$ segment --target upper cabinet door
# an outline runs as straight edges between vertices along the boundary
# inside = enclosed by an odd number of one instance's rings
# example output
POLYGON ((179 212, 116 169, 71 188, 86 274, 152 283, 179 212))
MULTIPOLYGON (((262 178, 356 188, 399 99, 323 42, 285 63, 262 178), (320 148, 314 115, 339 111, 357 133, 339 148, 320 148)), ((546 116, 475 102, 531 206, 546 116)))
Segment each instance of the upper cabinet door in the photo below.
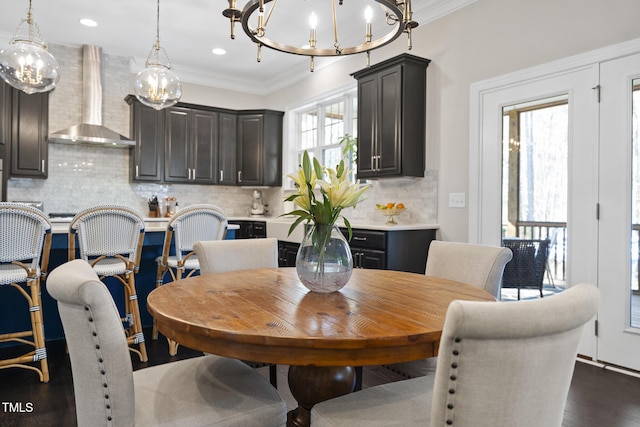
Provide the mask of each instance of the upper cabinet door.
POLYGON ((190 128, 190 110, 186 108, 176 107, 172 107, 165 110, 166 114, 165 119, 165 166, 164 181, 171 182, 187 182, 191 180, 190 154, 189 150, 190 128))
POLYGON ((253 114, 249 115, 240 115, 238 121, 238 135, 236 151, 237 169, 237 184, 246 186, 257 185, 262 185, 262 169, 263 165, 262 160, 263 138, 262 134, 263 130, 263 116, 258 114, 253 114))
POLYGON ((375 153, 377 153, 376 143, 377 141, 377 120, 378 98, 377 93, 378 87, 376 75, 369 75, 358 80, 358 129, 357 166, 358 176, 372 176, 376 173, 375 168, 376 162, 375 153))
POLYGON ((237 115, 230 113, 219 113, 219 120, 218 155, 218 184, 225 185, 236 185, 236 151, 237 129, 237 115))
POLYGON ((164 144, 164 119, 165 115, 163 111, 158 111, 142 104, 133 97, 126 97, 131 106, 131 114, 130 127, 132 130, 132 138, 137 142, 132 151, 130 172, 132 181, 153 182, 160 182, 163 178, 164 144))
POLYGON ((10 141, 11 135, 11 107, 12 109, 11 100, 11 87, 3 81, 0 81, 0 144, 6 144, 10 141))
POLYGON ((11 149, 11 161, 10 176, 17 177, 47 178, 48 164, 48 93, 37 93, 29 95, 16 89, 12 90, 11 149))
POLYGON ((283 112, 269 110, 241 111, 238 116, 238 129, 236 151, 237 160, 236 183, 242 186, 280 186, 282 182, 282 152, 283 112))
POLYGON ((192 181, 205 184, 212 184, 217 182, 218 149, 219 137, 219 116, 218 112, 206 111, 192 110, 192 140, 190 141, 192 176, 192 181))

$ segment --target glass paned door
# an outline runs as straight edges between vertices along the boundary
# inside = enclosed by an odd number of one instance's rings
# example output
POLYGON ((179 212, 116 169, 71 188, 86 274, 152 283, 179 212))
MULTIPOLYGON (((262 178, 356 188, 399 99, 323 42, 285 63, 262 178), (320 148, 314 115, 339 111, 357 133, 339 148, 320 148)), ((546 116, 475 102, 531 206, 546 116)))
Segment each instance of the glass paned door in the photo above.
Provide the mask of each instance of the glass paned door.
POLYGON ((640 305, 638 293, 638 277, 640 218, 640 157, 638 153, 640 149, 639 131, 640 97, 638 92, 640 81, 640 55, 634 55, 602 63, 600 77, 602 91, 600 131, 600 205, 599 286, 603 296, 598 321, 598 359, 603 362, 633 369, 640 370, 640 320, 638 316, 640 305))
MULTIPOLYGON (((497 246, 504 245, 507 238, 547 240, 556 237, 556 245, 548 253, 552 278, 558 278, 558 286, 571 286, 583 282, 597 283, 598 271, 598 110, 597 90, 599 66, 595 64, 545 75, 540 77, 484 83, 478 93, 479 117, 477 142, 472 140, 470 151, 470 242, 497 246), (513 146, 532 143, 530 153, 520 158, 523 148, 513 146), (539 128, 536 124, 558 122, 562 126, 546 125, 539 128), (522 125, 517 125, 516 113, 524 113, 520 119, 522 125)), ((596 357, 596 337, 594 333, 595 319, 585 330, 578 350, 581 355, 596 357)), ((547 275, 543 281, 550 283, 547 275)))
POLYGON ((514 263, 518 263, 519 269, 508 268, 503 286, 503 300, 522 296, 526 298, 559 292, 565 288, 565 273, 567 234, 568 170, 568 153, 569 105, 567 96, 557 96, 517 105, 511 105, 503 108, 502 219, 502 237, 514 253, 514 263), (536 257, 528 257, 532 250, 540 251, 536 257), (514 295, 513 286, 518 290, 514 295))

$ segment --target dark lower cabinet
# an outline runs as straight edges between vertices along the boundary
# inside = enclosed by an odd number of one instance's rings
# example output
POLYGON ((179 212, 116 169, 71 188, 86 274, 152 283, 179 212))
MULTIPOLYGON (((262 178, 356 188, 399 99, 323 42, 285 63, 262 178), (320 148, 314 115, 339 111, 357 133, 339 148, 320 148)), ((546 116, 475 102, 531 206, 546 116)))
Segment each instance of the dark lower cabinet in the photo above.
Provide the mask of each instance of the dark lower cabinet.
MULTIPOLYGON (((355 268, 382 269, 411 272, 424 274, 425 272, 428 249, 431 241, 435 239, 435 229, 392 230, 394 231, 359 229, 353 229, 350 244, 355 268)), ((348 231, 342 227, 343 234, 348 238, 348 231)))
POLYGON ((261 238, 267 238, 266 227, 266 221, 235 220, 229 222, 229 224, 234 224, 240 227, 235 233, 235 239, 261 238))
POLYGON ((297 254, 300 244, 298 243, 282 241, 278 241, 278 261, 279 267, 295 267, 296 258, 297 254))

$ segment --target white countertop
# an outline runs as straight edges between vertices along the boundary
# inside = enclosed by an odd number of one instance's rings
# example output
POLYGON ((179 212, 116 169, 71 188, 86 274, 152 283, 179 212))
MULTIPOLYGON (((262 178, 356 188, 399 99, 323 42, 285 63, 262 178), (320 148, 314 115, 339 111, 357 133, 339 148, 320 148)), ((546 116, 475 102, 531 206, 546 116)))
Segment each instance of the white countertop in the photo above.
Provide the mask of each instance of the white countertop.
MULTIPOLYGON (((228 219, 231 221, 262 221, 266 222, 267 228, 267 237, 274 237, 281 241, 300 243, 304 237, 304 227, 301 225, 294 230, 291 235, 288 235, 288 231, 291 225, 295 220, 296 216, 263 216, 261 217, 233 217, 228 219)), ((387 219, 382 217, 379 223, 351 221, 352 228, 385 231, 391 232, 396 231, 428 229, 439 229, 439 224, 426 224, 422 223, 414 224, 406 224, 400 223, 396 225, 388 225, 383 222, 387 219)), ((339 221, 338 226, 344 226, 343 222, 339 221)))
MULTIPOLYGON (((267 237, 277 237, 279 240, 300 243, 304 237, 303 226, 298 226, 294 231, 291 236, 288 236, 288 230, 297 217, 291 216, 247 216, 243 217, 230 217, 228 221, 264 221, 267 225, 267 237)), ((439 224, 423 224, 425 223, 388 225, 381 221, 379 223, 351 221, 352 228, 386 231, 390 232, 406 230, 433 229, 439 229, 439 224)), ((170 219, 171 218, 151 218, 145 218, 145 232, 164 232, 170 219)), ((69 225, 72 218, 52 218, 51 220, 53 233, 68 233, 69 225)), ((231 224, 227 227, 231 230, 237 230, 240 226, 231 224)), ((340 226, 344 225, 342 221, 338 221, 340 226)))
MULTIPOLYGON (((145 218, 145 232, 165 232, 170 218, 154 218, 149 217, 145 218)), ((52 218, 50 221, 52 225, 52 233, 57 234, 68 233, 71 220, 71 218, 52 218)), ((234 230, 239 229, 239 225, 230 224, 227 229, 234 230)))

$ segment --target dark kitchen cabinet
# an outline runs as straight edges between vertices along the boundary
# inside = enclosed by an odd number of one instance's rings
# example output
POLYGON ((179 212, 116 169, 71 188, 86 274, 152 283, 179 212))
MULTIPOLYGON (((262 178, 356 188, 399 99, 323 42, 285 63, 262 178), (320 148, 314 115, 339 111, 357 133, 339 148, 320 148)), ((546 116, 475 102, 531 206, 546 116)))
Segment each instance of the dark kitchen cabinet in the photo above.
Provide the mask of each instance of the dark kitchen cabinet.
POLYGON ((240 227, 237 231, 236 229, 235 238, 238 239, 263 238, 267 238, 266 227, 266 221, 235 220, 229 222, 229 224, 234 224, 240 227))
POLYGON ((430 60, 407 54, 403 54, 352 74, 358 81, 358 145, 357 168, 358 178, 377 178, 389 176, 424 176, 425 158, 426 90, 426 69, 430 60))
POLYGON ((295 267, 296 258, 297 254, 300 244, 298 243, 283 241, 278 241, 278 263, 279 267, 295 267))
POLYGON ((171 107, 166 110, 165 121, 165 159, 164 182, 184 182, 204 184, 216 184, 218 145, 219 118, 218 112, 181 107, 171 107))
POLYGON ((9 173, 11 177, 47 178, 48 164, 48 107, 49 93, 36 93, 29 95, 16 89, 11 89, 11 120, 10 169, 9 173))
MULTIPOLYGON (((431 241, 435 239, 435 229, 389 230, 354 229, 352 231, 352 238, 350 242, 353 259, 354 268, 383 269, 412 272, 424 274, 425 272, 428 249, 431 241)), ((348 238, 348 232, 346 228, 340 228, 343 234, 348 238)))
POLYGON ((130 112, 130 120, 131 138, 137 142, 133 148, 130 158, 131 165, 130 166, 131 180, 143 182, 160 182, 163 178, 164 146, 164 112, 156 110, 141 103, 133 96, 129 96, 125 99, 131 107, 130 112))
POLYGON ((1 80, 0 81, 0 145, 6 145, 9 143, 11 136, 11 97, 12 89, 10 85, 1 80))
POLYGON ((238 126, 236 148, 236 184, 244 186, 280 186, 282 182, 282 156, 283 112, 267 110, 255 110, 251 111, 239 111, 238 116, 238 126))
POLYGON ((131 107, 131 121, 132 137, 136 142, 131 159, 131 171, 132 181, 255 186, 280 186, 282 182, 282 154, 283 112, 268 110, 233 110, 180 103, 165 110, 157 111, 140 103, 132 94, 125 98, 131 107))
POLYGON ((220 113, 219 118, 219 124, 218 159, 218 184, 225 185, 236 185, 236 151, 237 129, 237 114, 233 113, 220 113))

